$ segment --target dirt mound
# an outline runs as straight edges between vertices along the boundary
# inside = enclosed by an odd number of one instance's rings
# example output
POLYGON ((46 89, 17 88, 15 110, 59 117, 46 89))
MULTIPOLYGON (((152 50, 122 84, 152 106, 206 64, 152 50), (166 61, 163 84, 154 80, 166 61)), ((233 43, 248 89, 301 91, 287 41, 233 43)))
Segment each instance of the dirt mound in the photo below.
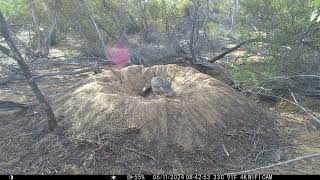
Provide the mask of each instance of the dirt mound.
POLYGON ((55 112, 64 117, 63 123, 69 133, 74 137, 98 142, 109 143, 118 155, 117 161, 129 166, 138 168, 142 161, 152 171, 169 173, 198 172, 224 172, 264 164, 271 161, 278 161, 276 153, 280 140, 273 119, 231 88, 221 82, 190 67, 182 67, 175 65, 160 65, 146 68, 142 66, 131 66, 117 71, 122 75, 123 83, 119 81, 115 75, 108 71, 88 78, 80 82, 62 97, 56 99, 54 105, 55 112), (161 96, 152 96, 145 98, 140 95, 141 89, 155 76, 159 76, 170 80, 177 96, 172 98, 161 96))

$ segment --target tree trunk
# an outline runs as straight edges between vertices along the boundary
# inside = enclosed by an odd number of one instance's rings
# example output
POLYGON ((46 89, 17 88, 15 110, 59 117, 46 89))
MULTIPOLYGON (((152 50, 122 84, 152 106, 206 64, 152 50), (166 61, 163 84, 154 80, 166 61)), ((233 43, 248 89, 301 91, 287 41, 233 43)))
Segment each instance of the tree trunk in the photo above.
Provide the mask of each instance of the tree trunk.
POLYGON ((44 41, 45 49, 44 51, 47 52, 49 52, 49 49, 51 42, 52 35, 55 28, 57 24, 58 16, 58 12, 60 9, 61 4, 61 0, 55 0, 55 4, 54 13, 53 17, 52 22, 49 28, 46 36, 44 41))
POLYGON ((196 41, 194 42, 198 42, 199 36, 199 29, 201 28, 200 25, 200 21, 201 15, 199 11, 199 10, 201 7, 200 1, 198 0, 194 1, 196 2, 194 15, 195 17, 195 26, 196 32, 195 30, 196 36, 196 41))
POLYGON ((209 13, 209 0, 206 0, 206 6, 205 15, 203 27, 203 34, 205 40, 207 38, 208 28, 207 26, 209 13))
POLYGON ((10 48, 9 56, 14 58, 15 59, 22 70, 24 75, 27 80, 27 81, 39 102, 43 104, 47 115, 48 121, 49 130, 52 131, 57 125, 56 119, 52 109, 48 102, 45 98, 35 82, 32 80, 32 76, 26 63, 23 57, 22 57, 14 43, 6 22, 3 15, 1 11, 0 12, 0 18, 1 30, 2 34, 10 48))
POLYGON ((190 47, 189 45, 190 52, 192 56, 192 64, 195 64, 197 61, 195 53, 194 44, 195 46, 194 38, 196 26, 197 15, 198 9, 198 4, 196 0, 193 0, 194 10, 193 15, 192 13, 192 18, 190 18, 192 22, 192 25, 190 35, 190 47))
MULTIPOLYGON (((126 42, 128 42, 128 39, 125 31, 125 27, 123 26, 119 18, 119 12, 120 11, 116 10, 117 11, 116 13, 112 15, 112 17, 115 23, 121 31, 122 37, 121 39, 125 41, 126 42)), ((120 36, 121 38, 121 35, 120 36)))
POLYGON ((39 24, 36 12, 36 2, 35 0, 31 0, 31 11, 33 23, 34 32, 38 35, 34 37, 38 38, 36 39, 36 43, 37 41, 36 48, 34 50, 38 51, 41 47, 41 40, 39 24))

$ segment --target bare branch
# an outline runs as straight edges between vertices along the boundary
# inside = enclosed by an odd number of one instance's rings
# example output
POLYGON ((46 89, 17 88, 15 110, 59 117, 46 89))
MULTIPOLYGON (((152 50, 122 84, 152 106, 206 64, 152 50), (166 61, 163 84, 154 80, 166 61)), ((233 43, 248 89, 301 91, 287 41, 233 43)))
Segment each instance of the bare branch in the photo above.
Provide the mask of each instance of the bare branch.
POLYGON ((265 169, 266 169, 278 166, 287 164, 299 161, 304 159, 320 156, 320 153, 315 153, 317 154, 314 154, 303 156, 293 159, 286 161, 281 162, 274 164, 273 164, 266 166, 253 169, 243 171, 227 173, 224 175, 233 175, 249 173, 260 170, 265 169))
POLYGON ((293 94, 291 93, 292 96, 295 101, 296 101, 296 102, 294 102, 289 100, 282 97, 276 96, 277 97, 290 103, 295 105, 300 108, 305 112, 311 117, 319 123, 320 123, 320 120, 311 112, 310 111, 310 110, 298 104, 295 98, 293 94))
MULTIPOLYGON (((314 115, 312 111, 298 104, 295 97, 294 96, 292 92, 291 94, 292 96, 295 102, 294 102, 282 97, 273 95, 274 96, 270 96, 273 97, 278 98, 290 103, 298 107, 308 114, 311 117, 316 121, 319 123, 320 123, 319 117, 318 119, 315 115, 314 115)), ((262 95, 266 95, 265 96, 267 95, 259 93, 262 95)))

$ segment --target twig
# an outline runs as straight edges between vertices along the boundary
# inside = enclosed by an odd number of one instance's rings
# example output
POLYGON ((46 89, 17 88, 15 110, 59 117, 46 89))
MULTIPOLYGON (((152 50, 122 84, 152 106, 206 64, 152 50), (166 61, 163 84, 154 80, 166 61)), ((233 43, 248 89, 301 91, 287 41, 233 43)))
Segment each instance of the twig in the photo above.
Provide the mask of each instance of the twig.
POLYGON ((294 102, 279 96, 274 96, 277 97, 290 103, 295 105, 300 108, 315 120, 319 123, 320 123, 320 121, 316 116, 309 112, 310 110, 306 108, 303 107, 297 103, 294 102))
POLYGON ((291 95, 292 96, 295 103, 298 104, 298 103, 294 95, 290 89, 288 89, 291 95))
POLYGON ((229 154, 224 144, 222 144, 223 149, 227 156, 229 156, 229 154))
POLYGON ((109 146, 109 143, 107 142, 103 143, 102 141, 97 141, 86 139, 77 138, 73 137, 68 137, 71 139, 84 142, 95 144, 102 146, 109 146))
MULTIPOLYGON (((320 120, 314 115, 312 111, 310 113, 310 110, 298 104, 296 99, 291 91, 289 90, 291 94, 292 95, 295 102, 294 102, 282 97, 274 95, 271 97, 279 98, 292 104, 298 107, 308 114, 311 117, 316 121, 319 123, 320 123, 320 120)), ((260 93, 262 95, 266 95, 261 93, 260 93)))
POLYGON ((277 149, 271 149, 265 150, 263 149, 262 151, 257 154, 254 160, 255 161, 257 161, 260 155, 266 152, 273 151, 277 149))
POLYGON ((147 157, 151 159, 157 163, 159 163, 158 159, 157 161, 156 158, 143 152, 141 152, 137 150, 130 148, 125 147, 124 149, 134 152, 138 154, 140 154, 147 157))
POLYGON ((307 128, 306 123, 304 123, 304 126, 307 133, 309 133, 308 129, 307 128))
POLYGON ((84 169, 88 172, 86 173, 90 173, 90 172, 87 168, 85 164, 87 163, 83 163, 83 165, 84 169))
POLYGON ((227 173, 224 175, 232 175, 241 174, 250 173, 255 171, 269 168, 278 166, 287 164, 299 161, 304 159, 320 156, 320 153, 315 153, 317 154, 314 154, 303 156, 293 159, 286 161, 281 162, 274 164, 253 169, 242 171, 227 173))

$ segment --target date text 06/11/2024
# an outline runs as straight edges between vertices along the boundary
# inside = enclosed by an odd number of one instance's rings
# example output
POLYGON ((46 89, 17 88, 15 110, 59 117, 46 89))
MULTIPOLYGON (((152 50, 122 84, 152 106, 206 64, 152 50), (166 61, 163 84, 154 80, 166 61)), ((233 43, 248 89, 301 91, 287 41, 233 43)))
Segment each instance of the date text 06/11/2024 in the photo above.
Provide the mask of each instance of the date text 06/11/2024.
POLYGON ((272 180, 272 175, 266 175, 258 174, 248 175, 250 174, 244 175, 215 175, 211 174, 193 175, 179 175, 167 174, 163 174, 161 175, 145 175, 147 176, 141 175, 132 175, 131 178, 133 180, 146 180, 150 179, 155 180, 238 180, 236 179, 245 180, 272 180))

